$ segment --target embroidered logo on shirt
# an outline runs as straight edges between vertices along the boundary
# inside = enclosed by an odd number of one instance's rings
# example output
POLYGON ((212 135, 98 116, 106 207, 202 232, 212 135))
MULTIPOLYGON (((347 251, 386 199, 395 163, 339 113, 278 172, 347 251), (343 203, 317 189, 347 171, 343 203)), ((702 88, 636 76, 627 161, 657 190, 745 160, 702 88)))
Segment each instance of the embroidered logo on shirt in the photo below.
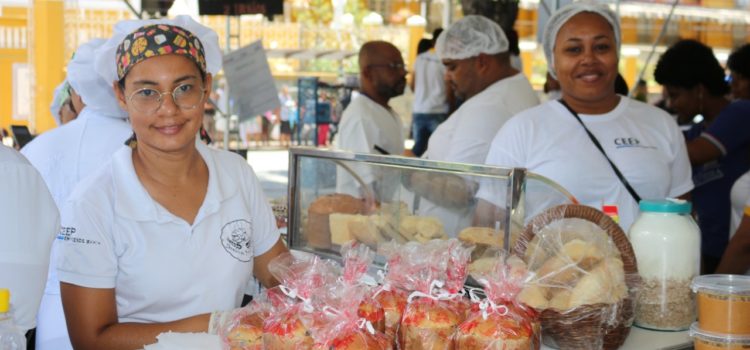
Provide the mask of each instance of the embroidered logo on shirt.
POLYGON ((81 244, 90 244, 99 245, 102 244, 98 241, 77 237, 72 237, 76 232, 76 227, 61 227, 59 234, 57 236, 57 240, 81 244))
POLYGON ((243 262, 248 262, 252 257, 252 244, 251 240, 252 232, 252 225, 250 221, 240 219, 228 223, 222 227, 221 236, 222 245, 227 252, 236 259, 243 262))

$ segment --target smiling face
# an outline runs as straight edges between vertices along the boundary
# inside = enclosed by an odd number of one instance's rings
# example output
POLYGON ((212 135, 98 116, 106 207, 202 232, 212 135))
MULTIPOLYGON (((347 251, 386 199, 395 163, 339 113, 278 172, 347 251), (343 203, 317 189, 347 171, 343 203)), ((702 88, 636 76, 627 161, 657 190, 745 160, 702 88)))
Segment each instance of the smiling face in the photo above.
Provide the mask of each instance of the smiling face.
POLYGON ((597 14, 589 12, 583 12, 574 16, 562 26, 557 35, 554 48, 554 66, 565 101, 578 112, 596 114, 605 113, 615 107, 619 99, 615 93, 614 86, 618 71, 618 57, 614 32, 611 25, 604 18, 597 14))
POLYGON ((177 88, 179 94, 185 94, 189 91, 203 90, 211 86, 211 75, 206 75, 205 82, 201 79, 201 74, 195 63, 186 57, 179 55, 163 55, 147 59, 135 65, 125 77, 124 90, 116 82, 115 89, 120 106, 127 111, 134 131, 138 141, 138 147, 147 147, 160 152, 174 152, 194 147, 195 137, 202 124, 206 92, 200 92, 201 97, 195 107, 187 108, 176 105, 172 93, 177 88), (163 93, 161 106, 153 112, 145 112, 141 100, 146 96, 152 95, 157 91, 163 93))

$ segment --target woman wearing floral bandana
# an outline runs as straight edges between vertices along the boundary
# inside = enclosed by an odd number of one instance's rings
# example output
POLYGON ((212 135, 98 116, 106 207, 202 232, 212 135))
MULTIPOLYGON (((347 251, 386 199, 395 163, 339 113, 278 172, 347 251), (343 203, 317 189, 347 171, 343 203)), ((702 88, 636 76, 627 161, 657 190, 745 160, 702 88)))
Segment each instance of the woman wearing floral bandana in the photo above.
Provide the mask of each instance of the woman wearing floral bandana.
POLYGON ((78 186, 63 208, 63 227, 58 238, 61 254, 57 264, 65 313, 72 345, 77 349, 138 349, 155 341, 161 332, 202 332, 215 330, 222 311, 239 307, 245 286, 253 274, 268 288, 277 283, 267 270, 268 261, 287 250, 279 236, 272 213, 253 171, 241 157, 228 152, 211 149, 196 140, 202 122, 204 103, 221 60, 216 33, 183 16, 173 20, 155 22, 137 21, 122 22, 115 27, 116 35, 97 54, 97 72, 112 82, 120 106, 127 111, 134 132, 128 147, 124 147, 103 167, 78 186))

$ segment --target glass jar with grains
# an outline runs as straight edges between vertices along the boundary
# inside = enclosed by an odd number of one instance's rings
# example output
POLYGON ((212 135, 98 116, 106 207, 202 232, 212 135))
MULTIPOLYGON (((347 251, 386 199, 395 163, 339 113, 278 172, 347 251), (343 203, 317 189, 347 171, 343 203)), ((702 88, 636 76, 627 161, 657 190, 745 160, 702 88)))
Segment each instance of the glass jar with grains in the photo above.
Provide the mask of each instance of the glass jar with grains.
POLYGON ((630 230, 629 235, 637 260, 639 273, 643 279, 636 307, 635 324, 644 328, 675 331, 688 329, 695 318, 695 307, 694 296, 691 290, 691 280, 699 274, 700 262, 700 230, 690 215, 692 204, 684 200, 666 199, 664 200, 642 200, 639 204, 640 214, 630 230))

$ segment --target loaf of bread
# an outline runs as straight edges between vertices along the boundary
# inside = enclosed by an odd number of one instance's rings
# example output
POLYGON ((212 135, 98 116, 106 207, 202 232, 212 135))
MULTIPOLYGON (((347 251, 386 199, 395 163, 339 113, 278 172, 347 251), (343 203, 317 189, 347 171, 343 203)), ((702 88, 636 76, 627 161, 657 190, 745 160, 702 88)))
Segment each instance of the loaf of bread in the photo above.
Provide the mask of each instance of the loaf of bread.
POLYGON ((373 297, 381 306, 383 309, 385 317, 385 334, 394 340, 398 329, 402 315, 407 305, 407 297, 406 293, 400 290, 382 290, 373 297))
POLYGON ((456 336, 456 349, 465 350, 526 350, 533 349, 532 344, 533 328, 508 316, 502 316, 497 313, 490 313, 485 319, 480 312, 476 313, 459 326, 456 336))
POLYGON ((332 241, 329 216, 334 213, 353 214, 361 214, 364 209, 364 204, 362 200, 346 194, 332 194, 319 197, 308 206, 308 214, 307 221, 304 226, 303 234, 309 246, 322 249, 330 249, 332 241))
POLYGON ((305 350, 312 349, 314 342, 312 338, 297 315, 290 313, 285 313, 279 317, 278 321, 271 324, 267 322, 264 326, 263 338, 265 349, 286 350, 305 350))
POLYGON ((364 215, 352 214, 333 213, 329 215, 329 223, 331 234, 331 242, 336 245, 342 245, 356 238, 351 232, 349 224, 352 222, 366 224, 368 217, 364 215))
POLYGON ((264 350, 263 337, 263 323, 264 319, 261 313, 253 313, 242 317, 236 325, 227 332, 226 337, 226 342, 230 350, 264 350))
POLYGON ((403 315, 400 327, 398 331, 400 348, 402 349, 425 350, 453 350, 455 346, 453 339, 454 332, 463 319, 464 315, 450 308, 444 307, 439 303, 429 301, 427 302, 416 302, 409 304, 408 308, 403 315))
POLYGON ((317 350, 327 350, 331 349, 340 350, 389 350, 393 348, 392 339, 381 333, 377 332, 374 334, 369 333, 365 330, 346 334, 340 336, 333 340, 327 348, 314 349, 317 350))

